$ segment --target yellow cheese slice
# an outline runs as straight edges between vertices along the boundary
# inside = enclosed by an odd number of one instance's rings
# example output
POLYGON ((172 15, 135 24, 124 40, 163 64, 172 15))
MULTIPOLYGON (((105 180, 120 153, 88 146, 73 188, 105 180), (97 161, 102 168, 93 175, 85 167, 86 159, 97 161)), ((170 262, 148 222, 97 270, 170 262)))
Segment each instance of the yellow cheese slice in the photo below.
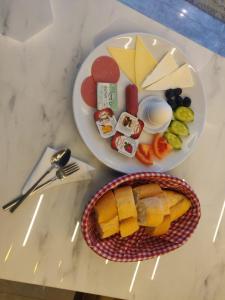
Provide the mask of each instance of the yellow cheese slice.
POLYGON ((157 65, 153 71, 147 76, 142 85, 142 88, 146 87, 158 81, 178 68, 178 64, 176 62, 173 54, 170 53, 172 52, 168 52, 157 65))
POLYGON ((157 62, 153 56, 147 48, 144 43, 141 37, 139 36, 137 36, 136 40, 136 44, 135 63, 135 68, 136 84, 139 89, 141 88, 141 85, 143 81, 149 73, 153 70, 157 63, 157 62))
POLYGON ((131 82, 135 83, 135 70, 134 66, 135 54, 135 49, 126 49, 120 48, 108 47, 108 50, 112 57, 115 59, 123 73, 124 73, 131 82))
POLYGON ((166 90, 172 88, 178 88, 176 87, 185 88, 192 87, 194 84, 194 82, 191 70, 188 64, 184 64, 173 72, 162 79, 154 83, 146 88, 146 90, 166 90))

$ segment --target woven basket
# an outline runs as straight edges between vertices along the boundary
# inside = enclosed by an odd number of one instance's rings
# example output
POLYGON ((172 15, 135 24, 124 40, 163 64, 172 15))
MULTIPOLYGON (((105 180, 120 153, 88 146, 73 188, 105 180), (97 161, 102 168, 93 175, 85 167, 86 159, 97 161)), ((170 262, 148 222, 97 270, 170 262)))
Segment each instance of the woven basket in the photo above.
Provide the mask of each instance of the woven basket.
POLYGON ((109 260, 121 262, 129 262, 145 260, 167 253, 176 249, 183 245, 188 240, 198 224, 201 214, 199 201, 196 195, 189 185, 185 181, 175 177, 161 173, 137 173, 133 174, 127 175, 118 178, 112 181, 99 190, 89 202, 84 212, 82 219, 82 230, 84 238, 90 248, 100 256, 109 260), (109 238, 101 240, 97 229, 94 214, 94 207, 99 199, 108 191, 117 187, 126 185, 135 186, 148 183, 157 183, 164 189, 170 189, 182 193, 191 201, 192 205, 188 212, 180 218, 172 223, 168 233, 160 237, 152 237, 145 233, 145 229, 142 227, 134 234, 126 238, 121 238, 119 234, 117 234, 109 238))

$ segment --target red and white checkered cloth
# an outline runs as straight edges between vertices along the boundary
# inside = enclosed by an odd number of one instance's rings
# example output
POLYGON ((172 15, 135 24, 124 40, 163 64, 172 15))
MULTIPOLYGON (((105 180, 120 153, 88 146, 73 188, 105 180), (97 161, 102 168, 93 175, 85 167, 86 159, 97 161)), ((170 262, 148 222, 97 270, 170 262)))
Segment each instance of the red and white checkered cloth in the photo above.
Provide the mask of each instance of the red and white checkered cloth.
POLYGON ((127 262, 139 261, 149 259, 169 252, 183 245, 188 240, 198 224, 201 215, 200 204, 196 195, 189 185, 184 180, 162 173, 136 173, 134 174, 126 175, 112 181, 99 190, 87 205, 82 218, 82 230, 84 238, 91 249, 103 258, 114 261, 127 262), (160 237, 152 237, 148 235, 143 227, 131 236, 122 239, 119 234, 118 234, 106 239, 100 239, 94 216, 94 207, 97 202, 106 192, 119 186, 127 185, 136 186, 142 184, 151 183, 159 183, 162 189, 170 189, 182 193, 191 201, 192 205, 188 212, 176 221, 172 223, 168 233, 160 237))

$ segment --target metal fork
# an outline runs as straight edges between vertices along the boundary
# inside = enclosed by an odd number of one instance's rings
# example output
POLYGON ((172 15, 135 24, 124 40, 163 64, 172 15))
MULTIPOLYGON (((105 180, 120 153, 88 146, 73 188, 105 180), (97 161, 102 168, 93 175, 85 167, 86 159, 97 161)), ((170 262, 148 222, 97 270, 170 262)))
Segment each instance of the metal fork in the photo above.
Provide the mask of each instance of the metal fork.
POLYGON ((34 192, 35 192, 57 180, 57 179, 62 180, 76 172, 80 169, 77 163, 72 163, 68 165, 62 168, 61 168, 56 171, 56 175, 52 178, 40 185, 36 188, 34 192))
MULTIPOLYGON (((37 187, 31 194, 32 195, 36 192, 45 187, 49 185, 53 182, 57 180, 62 180, 76 172, 80 169, 78 164, 76 163, 72 163, 70 164, 58 169, 56 172, 56 175, 42 184, 37 187)), ((4 211, 10 209, 10 213, 14 211, 13 206, 20 201, 21 195, 13 200, 7 203, 2 207, 4 211)))

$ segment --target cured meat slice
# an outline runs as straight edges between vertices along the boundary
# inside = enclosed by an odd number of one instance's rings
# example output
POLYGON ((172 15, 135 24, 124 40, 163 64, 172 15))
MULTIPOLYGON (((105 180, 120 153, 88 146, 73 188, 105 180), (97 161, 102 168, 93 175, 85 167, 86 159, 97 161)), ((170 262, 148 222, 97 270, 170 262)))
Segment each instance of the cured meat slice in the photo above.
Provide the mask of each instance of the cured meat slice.
POLYGON ((87 105, 92 107, 95 108, 97 107, 97 85, 93 77, 92 76, 88 76, 90 77, 85 78, 82 83, 81 88, 81 94, 83 98, 83 99, 87 105))
POLYGON ((131 84, 127 86, 125 91, 126 97, 126 111, 132 115, 137 116, 138 108, 138 90, 136 86, 137 85, 131 84))
POLYGON ((108 56, 100 56, 93 62, 91 70, 91 73, 93 77, 96 82, 115 83, 119 80, 120 75, 120 71, 118 65, 114 59, 108 56))

